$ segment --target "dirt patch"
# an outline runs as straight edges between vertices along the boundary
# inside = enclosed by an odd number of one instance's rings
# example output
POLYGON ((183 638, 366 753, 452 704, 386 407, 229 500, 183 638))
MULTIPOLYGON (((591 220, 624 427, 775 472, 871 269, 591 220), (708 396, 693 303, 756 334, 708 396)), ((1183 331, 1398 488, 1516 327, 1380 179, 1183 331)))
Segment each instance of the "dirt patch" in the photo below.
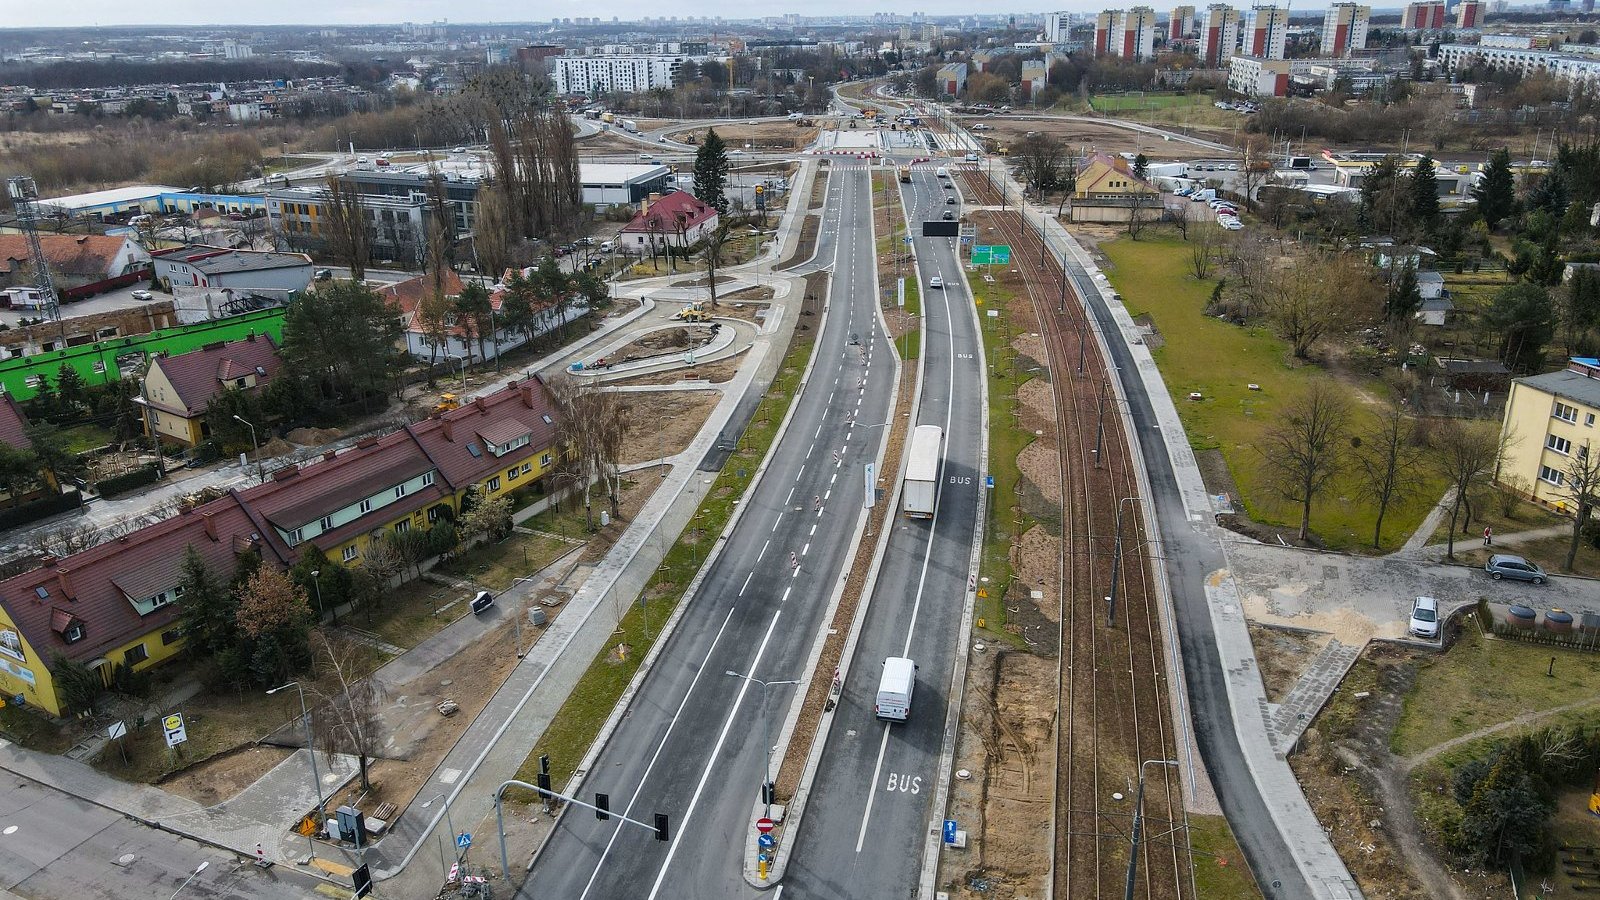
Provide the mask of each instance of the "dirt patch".
POLYGON ((651 332, 619 348, 607 361, 617 363, 668 356, 675 356, 709 343, 712 338, 709 328, 702 326, 679 326, 651 332))
MULTIPOLYGON (((263 745, 253 745, 220 755, 183 771, 158 783, 163 790, 186 797, 204 806, 210 806, 232 798, 291 755, 293 750, 263 745)), ((114 749, 105 751, 114 755, 114 749)))
POLYGON ((697 363, 695 367, 688 369, 677 369, 647 374, 609 382, 610 385, 625 386, 671 385, 686 381, 707 381, 713 383, 723 383, 731 380, 737 373, 743 359, 742 355, 731 358, 705 363, 697 363))
POLYGON ((1010 551, 1011 562, 1016 579, 1028 586, 1032 605, 1036 607, 1040 615, 1051 623, 1060 624, 1060 589, 1058 560, 1061 552, 1061 540, 1051 535, 1041 526, 1035 526, 1022 534, 1013 544, 1010 551), (1038 592, 1039 597, 1031 597, 1032 592, 1038 592))
POLYGON ((636 464, 676 454, 686 449, 721 398, 720 391, 663 391, 641 394, 631 393, 621 395, 629 417, 620 462, 624 465, 636 464))
POLYGON ((1249 623, 1248 627, 1255 649, 1255 654, 1269 702, 1280 703, 1298 680, 1315 657, 1331 639, 1328 635, 1310 634, 1249 623))
POLYGON ((754 322, 761 322, 769 313, 771 307, 770 300, 773 295, 773 288, 764 286, 759 288, 749 288, 719 298, 719 303, 712 312, 717 318, 734 318, 754 322))
POLYGON ((990 656, 975 655, 970 667, 956 761, 957 767, 975 774, 970 780, 955 779, 951 792, 951 815, 968 826, 969 849, 943 854, 940 875, 941 888, 955 898, 1022 898, 1043 896, 1049 865, 1048 854, 1040 852, 1039 837, 1049 830, 1053 789, 1051 757, 1056 702, 1054 668, 1050 661, 1034 655, 1003 650, 990 656))
MULTIPOLYGON (((797 149, 808 145, 815 141, 818 131, 816 125, 801 125, 795 122, 784 121, 780 122, 764 122, 714 126, 718 135, 731 149, 797 149)), ((669 136, 673 140, 701 144, 708 128, 674 132, 669 136)))
POLYGON ((1054 135, 1071 147, 1086 146, 1103 153, 1142 152, 1165 159, 1216 158, 1217 151, 1180 141, 1161 141, 1127 128, 1087 121, 1056 119, 1009 119, 994 116, 983 121, 992 128, 984 137, 984 143, 1012 146, 1033 131, 1054 135))
POLYGON ((287 439, 294 444, 302 446, 321 446, 340 439, 344 434, 337 429, 304 427, 291 430, 286 435, 287 439))

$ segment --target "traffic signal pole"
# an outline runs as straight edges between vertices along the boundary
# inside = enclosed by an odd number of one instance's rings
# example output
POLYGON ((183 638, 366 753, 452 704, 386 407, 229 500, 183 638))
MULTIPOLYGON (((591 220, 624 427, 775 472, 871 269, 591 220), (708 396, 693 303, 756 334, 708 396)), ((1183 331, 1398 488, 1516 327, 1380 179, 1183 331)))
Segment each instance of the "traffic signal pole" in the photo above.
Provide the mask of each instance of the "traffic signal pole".
MULTIPOLYGON (((509 868, 503 822, 503 793, 507 787, 517 786, 533 791, 547 800, 557 799, 595 812, 597 818, 603 821, 614 817, 621 821, 654 832, 656 840, 664 842, 670 840, 669 821, 667 814, 655 813, 653 825, 624 815, 611 812, 609 808, 609 794, 596 793, 596 804, 592 805, 572 797, 555 792, 549 788, 517 780, 506 780, 495 790, 494 799, 503 878, 510 883, 509 868)), ((542 774, 540 780, 545 781, 547 776, 542 774)))

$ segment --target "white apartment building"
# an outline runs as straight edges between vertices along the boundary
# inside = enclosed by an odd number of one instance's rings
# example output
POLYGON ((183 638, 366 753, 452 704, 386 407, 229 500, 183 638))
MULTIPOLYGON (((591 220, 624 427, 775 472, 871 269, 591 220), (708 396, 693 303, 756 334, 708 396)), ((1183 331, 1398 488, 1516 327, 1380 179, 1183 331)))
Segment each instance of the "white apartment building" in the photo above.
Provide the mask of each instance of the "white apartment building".
POLYGON ((1269 5, 1252 7, 1246 15, 1243 31, 1243 42, 1240 53, 1247 56, 1271 60, 1284 60, 1289 16, 1289 9, 1269 5))
POLYGON ((1124 10, 1105 10, 1097 18, 1095 41, 1095 52, 1097 56, 1109 55, 1135 60, 1148 60, 1154 58, 1157 23, 1154 9, 1145 5, 1124 10))
POLYGON ((1324 15, 1320 47, 1322 56, 1334 58, 1348 58, 1354 50, 1365 50, 1372 9, 1349 2, 1339 2, 1331 5, 1324 15))
POLYGON ((1226 4, 1212 4, 1206 9, 1200 29, 1199 54, 1203 66, 1207 68, 1220 68, 1236 52, 1239 42, 1239 15, 1238 10, 1226 4))
POLYGON ((1459 68, 1481 63, 1497 71, 1512 71, 1527 77, 1542 70, 1554 78, 1572 82, 1574 86, 1585 85, 1592 89, 1600 88, 1600 58, 1582 56, 1548 50, 1511 48, 1466 44, 1444 44, 1439 47, 1439 61, 1446 71, 1453 73, 1459 68))
POLYGON ((1045 42, 1054 44, 1067 42, 1070 37, 1070 32, 1075 18, 1072 13, 1062 11, 1047 13, 1045 17, 1045 27, 1043 33, 1043 38, 1045 42))
POLYGON ((1281 59, 1273 60, 1244 56, 1233 56, 1230 62, 1228 84, 1229 90, 1246 96, 1263 97, 1281 97, 1286 95, 1291 76, 1292 66, 1290 61, 1281 59))
POLYGON ((621 55, 617 56, 565 56, 552 58, 556 93, 566 95, 581 94, 593 97, 612 92, 638 93, 657 88, 671 88, 676 82, 685 59, 681 56, 621 55))

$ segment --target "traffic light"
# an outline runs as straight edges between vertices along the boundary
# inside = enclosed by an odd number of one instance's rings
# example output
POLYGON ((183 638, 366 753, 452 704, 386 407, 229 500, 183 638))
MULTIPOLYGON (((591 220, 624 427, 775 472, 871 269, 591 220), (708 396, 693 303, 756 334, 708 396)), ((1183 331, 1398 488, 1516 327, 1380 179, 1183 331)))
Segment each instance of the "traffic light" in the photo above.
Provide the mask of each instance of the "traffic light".
POLYGON ((543 797, 548 800, 552 792, 550 775, 545 772, 539 772, 536 777, 536 781, 538 789, 543 797))
POLYGON ((654 816, 656 836, 656 841, 665 842, 669 840, 669 820, 667 814, 656 813, 654 816))
POLYGON ((603 821, 609 820, 610 816, 609 807, 609 795, 605 793, 597 793, 595 794, 596 819, 603 821))

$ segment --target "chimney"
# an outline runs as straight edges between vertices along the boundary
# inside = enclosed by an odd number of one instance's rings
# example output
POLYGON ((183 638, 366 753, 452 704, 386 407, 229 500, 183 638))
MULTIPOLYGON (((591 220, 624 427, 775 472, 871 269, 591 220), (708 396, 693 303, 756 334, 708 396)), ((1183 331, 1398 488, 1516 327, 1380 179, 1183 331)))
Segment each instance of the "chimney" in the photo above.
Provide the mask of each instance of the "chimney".
POLYGON ((358 449, 366 449, 375 446, 378 442, 377 436, 368 436, 358 440, 354 446, 358 449))
POLYGON ((441 419, 442 432, 446 440, 454 443, 454 421, 449 417, 444 415, 441 419))
POLYGON ((518 389, 523 405, 530 410, 534 407, 534 385, 532 379, 528 379, 521 383, 518 389))
POLYGON ((277 470, 272 473, 273 480, 279 482, 283 482, 291 479, 299 474, 298 466, 290 465, 277 470))
POLYGON ((201 516, 205 533, 207 537, 214 542, 218 540, 217 527, 212 513, 202 513, 201 516))
POLYGON ((41 565, 47 568, 55 568, 58 562, 58 557, 52 554, 47 554, 40 558, 41 565))
POLYGON ((322 455, 322 459, 325 461, 329 461, 334 460, 337 454, 335 450, 327 450, 322 455))
POLYGON ((473 400, 473 407, 483 414, 487 414, 487 410, 486 403, 483 397, 479 396, 473 400))
POLYGON ((73 586, 71 572, 68 568, 62 567, 56 569, 57 578, 59 590, 68 600, 75 601, 76 595, 73 586))

